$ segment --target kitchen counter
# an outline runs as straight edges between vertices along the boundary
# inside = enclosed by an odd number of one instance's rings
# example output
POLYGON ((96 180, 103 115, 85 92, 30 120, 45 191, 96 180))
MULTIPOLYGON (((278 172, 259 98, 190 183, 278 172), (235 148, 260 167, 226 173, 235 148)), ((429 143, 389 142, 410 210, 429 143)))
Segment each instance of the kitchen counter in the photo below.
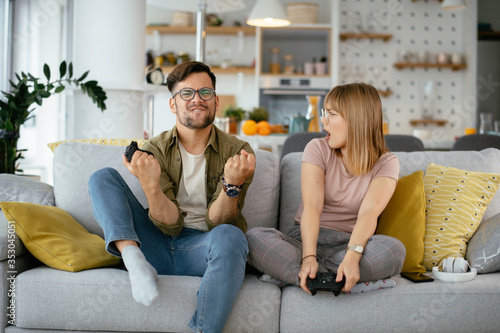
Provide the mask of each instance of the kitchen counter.
POLYGON ((241 134, 236 136, 241 140, 248 142, 253 149, 262 149, 270 151, 275 154, 279 159, 282 147, 285 141, 289 134, 271 134, 266 136, 260 135, 252 135, 252 136, 241 134))

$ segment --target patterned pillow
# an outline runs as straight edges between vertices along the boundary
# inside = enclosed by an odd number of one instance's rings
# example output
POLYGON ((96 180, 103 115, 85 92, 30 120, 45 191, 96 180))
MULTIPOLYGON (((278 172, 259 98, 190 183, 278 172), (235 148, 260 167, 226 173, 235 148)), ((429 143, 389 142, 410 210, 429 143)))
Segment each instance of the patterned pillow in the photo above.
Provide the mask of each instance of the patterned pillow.
POLYGON ((69 142, 79 142, 95 144, 106 145, 127 146, 133 141, 137 141, 139 147, 143 146, 148 140, 138 139, 117 139, 97 138, 92 139, 70 140, 66 140, 50 143, 49 142, 48 146, 53 153, 56 147, 62 143, 69 142))
POLYGON ((467 247, 466 259, 467 259, 472 268, 476 268, 478 273, 488 273, 500 271, 500 214, 497 214, 488 220, 481 223, 478 229, 470 241, 467 247))
POLYGON ((424 187, 426 199, 426 235, 424 241, 424 258, 423 265, 429 270, 439 265, 442 260, 450 256, 459 257, 465 257, 467 243, 477 229, 488 205, 497 191, 500 181, 500 175, 477 172, 472 172, 449 167, 440 166, 430 163, 424 177, 424 187))

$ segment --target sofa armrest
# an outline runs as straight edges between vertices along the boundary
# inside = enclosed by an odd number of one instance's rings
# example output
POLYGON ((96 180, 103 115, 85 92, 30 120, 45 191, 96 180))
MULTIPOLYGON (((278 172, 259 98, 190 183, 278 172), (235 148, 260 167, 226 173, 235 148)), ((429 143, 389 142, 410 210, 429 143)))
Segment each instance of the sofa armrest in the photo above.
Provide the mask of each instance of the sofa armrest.
MULTIPOLYGON (((0 202, 5 201, 26 202, 49 206, 54 206, 55 204, 53 187, 48 184, 30 179, 26 177, 9 174, 0 174, 0 202)), ((14 254, 18 257, 28 252, 20 240, 15 233, 15 229, 14 225, 8 222, 4 214, 0 208, 0 260, 6 260, 10 255, 14 254)))

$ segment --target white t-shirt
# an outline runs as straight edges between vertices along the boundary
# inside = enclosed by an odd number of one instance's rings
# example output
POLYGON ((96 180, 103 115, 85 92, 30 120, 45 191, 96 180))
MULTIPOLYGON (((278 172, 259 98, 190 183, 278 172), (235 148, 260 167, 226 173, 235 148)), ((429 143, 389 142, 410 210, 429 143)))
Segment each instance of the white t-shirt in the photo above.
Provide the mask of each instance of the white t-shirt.
POLYGON ((206 189, 205 187, 206 159, 204 154, 195 155, 189 154, 179 141, 179 145, 182 161, 182 175, 179 186, 178 192, 176 197, 181 209, 187 213, 184 219, 184 227, 192 228, 204 231, 208 231, 205 217, 207 210, 206 189))

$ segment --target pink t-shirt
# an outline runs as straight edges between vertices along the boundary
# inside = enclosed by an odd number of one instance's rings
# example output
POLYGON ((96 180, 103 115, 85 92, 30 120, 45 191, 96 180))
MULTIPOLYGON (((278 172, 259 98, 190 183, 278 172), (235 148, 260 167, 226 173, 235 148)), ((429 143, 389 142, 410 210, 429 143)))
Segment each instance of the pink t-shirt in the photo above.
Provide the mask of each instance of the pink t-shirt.
MULTIPOLYGON (((325 191, 323 211, 321 216, 320 227, 351 233, 356 223, 359 209, 370 184, 373 178, 378 177, 389 177, 398 180, 399 172, 399 161, 396 155, 389 153, 382 155, 368 174, 361 176, 355 176, 347 172, 342 162, 341 158, 336 155, 334 150, 330 148, 327 141, 323 138, 310 140, 303 153, 302 161, 316 165, 325 171, 325 191)), ((296 222, 300 223, 301 217, 303 210, 303 203, 301 202, 297 213, 295 217, 296 222)))

